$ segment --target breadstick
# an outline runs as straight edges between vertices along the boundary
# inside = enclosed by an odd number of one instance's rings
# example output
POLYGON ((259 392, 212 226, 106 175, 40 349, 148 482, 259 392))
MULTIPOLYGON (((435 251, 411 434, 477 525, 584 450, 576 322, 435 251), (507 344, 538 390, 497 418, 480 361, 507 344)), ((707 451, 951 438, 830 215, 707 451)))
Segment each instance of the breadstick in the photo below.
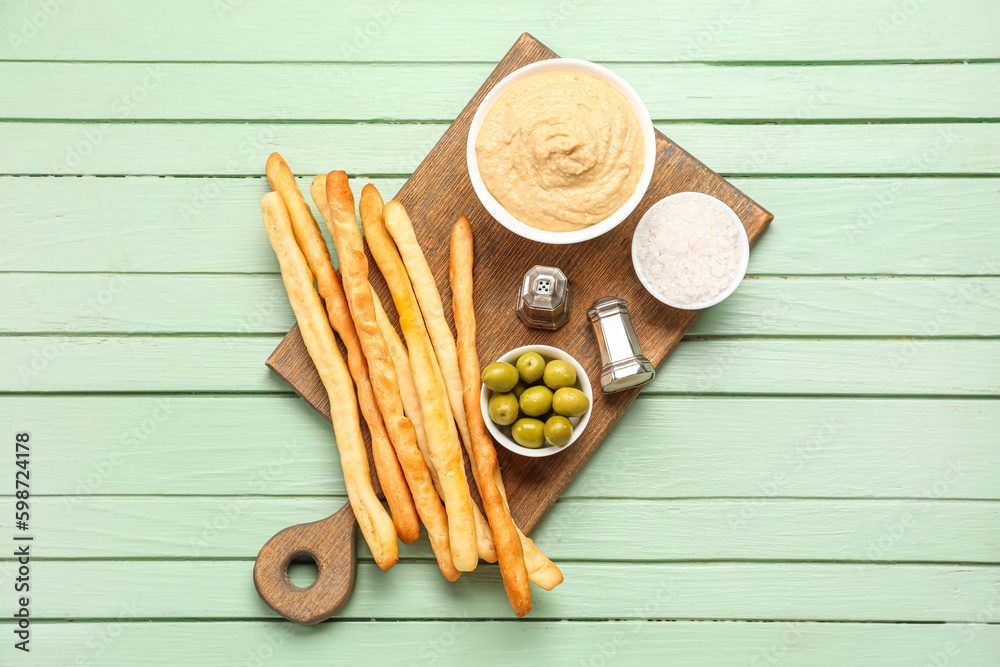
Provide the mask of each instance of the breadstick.
MULTIPOLYGON (((559 568, 537 547, 533 541, 518 528, 517 531, 520 538, 530 581, 548 592, 563 582, 564 578, 559 568)), ((506 499, 505 491, 501 479, 496 479, 500 493, 506 499)))
MULTIPOLYGON (((416 433, 419 447, 432 476, 435 488, 440 496, 442 492, 437 472, 430 457, 430 451, 423 428, 423 421, 420 408, 420 404, 409 363, 407 350, 395 329, 390 322, 375 291, 372 294, 376 310, 376 318, 388 345, 397 371, 404 411, 413 423, 416 433)), ((497 557, 489 524, 477 505, 473 503, 474 518, 476 525, 477 544, 480 558, 490 563, 496 562, 497 557)))
POLYGON ((313 288, 313 276, 301 251, 295 241, 288 213, 279 194, 271 191, 261 201, 264 223, 269 239, 279 261, 282 278, 304 342, 329 397, 332 421, 349 500, 364 537, 379 567, 387 571, 398 559, 398 543, 393 523, 374 492, 351 378, 334 340, 334 335, 317 294, 313 288))
POLYGON ((471 456, 475 477, 492 533, 501 572, 508 599, 517 616, 522 617, 531 610, 531 592, 521 542, 504 497, 500 493, 496 480, 500 478, 496 452, 482 416, 479 404, 480 372, 475 340, 476 328, 473 300, 473 266, 474 256, 472 231, 467 219, 463 215, 453 228, 451 240, 449 272, 453 298, 453 311, 458 340, 457 358, 463 382, 463 394, 471 439, 471 456))
POLYGON ((353 198, 345 172, 335 171, 326 175, 325 190, 329 216, 328 221, 337 249, 347 302, 368 363, 375 397, 411 492, 417 511, 427 530, 431 545, 443 575, 452 582, 460 576, 460 570, 453 562, 448 517, 434 488, 430 474, 418 448, 413 424, 404 416, 396 371, 376 319, 362 237, 357 222, 353 198))
POLYGON ((334 272, 326 243, 309 207, 298 188, 292 172, 279 153, 272 153, 267 161, 266 172, 271 187, 280 194, 289 213, 294 234, 316 280, 317 289, 325 304, 329 321, 342 340, 347 351, 347 364, 357 389, 358 403, 369 430, 376 472, 389 507, 398 537, 406 544, 414 543, 420 534, 420 523, 402 471, 387 434, 372 392, 367 366, 341 286, 334 272))
POLYGON ((428 467, 436 490, 441 493, 440 484, 436 470, 431 462, 429 446, 423 428, 423 418, 421 413, 419 399, 409 363, 408 354, 406 347, 388 318, 378 296, 373 290, 372 294, 376 312, 376 320, 382 332, 388 346, 397 374, 404 413, 413 423, 418 445, 428 467))
POLYGON ((449 419, 447 411, 448 401, 446 391, 435 370, 434 363, 435 356, 403 264, 382 223, 383 215, 392 215, 403 206, 394 200, 382 209, 381 198, 374 187, 368 184, 362 192, 361 217, 369 247, 389 287, 399 315, 400 325, 408 347, 412 372, 416 382, 433 465, 437 470, 448 517, 452 554, 456 568, 463 571, 472 571, 478 563, 478 549, 472 499, 464 468, 460 442, 453 419, 449 419))
MULTIPOLYGON (((445 402, 445 409, 452 429, 457 427, 463 444, 471 459, 471 443, 462 400, 462 383, 459 371, 454 339, 444 316, 439 293, 435 282, 413 232, 412 225, 401 206, 402 215, 385 220, 386 226, 392 219, 396 228, 400 230, 396 246, 400 250, 406 272, 421 312, 423 329, 430 336, 435 352, 433 360, 437 379, 449 392, 449 400, 445 402), (436 316, 428 318, 428 312, 437 312, 436 316)), ((476 530, 477 545, 480 558, 491 563, 496 562, 497 557, 489 524, 477 505, 473 502, 472 506, 476 530)), ((429 459, 427 464, 435 469, 429 459)))
MULTIPOLYGON (((486 498, 493 495, 493 485, 502 500, 506 517, 510 516, 504 487, 492 440, 485 428, 479 401, 480 373, 476 341, 476 324, 473 300, 473 273, 474 256, 472 227, 463 215, 453 228, 451 244, 451 259, 449 268, 453 297, 453 310, 458 338, 458 358, 464 386, 463 395, 474 448, 469 454, 477 470, 476 480, 488 517, 491 509, 486 498)), ((550 590, 563 581, 561 572, 511 520, 511 526, 520 538, 519 553, 523 552, 524 563, 531 581, 546 590, 550 590)), ((500 545, 501 539, 509 544, 509 532, 498 537, 492 516, 490 522, 502 568, 504 556, 510 557, 500 545)), ((494 505, 493 512, 500 512, 494 505)), ((501 527, 507 529, 505 522, 501 527)))
POLYGON ((463 404, 463 384, 454 337, 446 320, 439 291, 413 228, 412 222, 401 205, 384 217, 385 226, 392 237, 403 261, 430 337, 449 397, 450 406, 467 452, 471 450, 470 432, 463 404))
MULTIPOLYGON (((444 403, 451 430, 458 429, 463 444, 471 459, 471 443, 462 402, 461 377, 459 372, 454 340, 444 316, 439 293, 435 282, 413 232, 412 225, 404 210, 400 207, 401 214, 384 220, 387 225, 392 219, 394 227, 400 230, 398 237, 411 247, 407 250, 401 250, 403 263, 410 285, 414 292, 421 315, 421 323, 425 336, 429 334, 435 353, 432 358, 435 374, 439 382, 449 393, 449 400, 444 403), (438 313, 434 317, 426 318, 425 303, 431 312, 438 313), (451 366, 446 373, 441 363, 451 366), (415 274, 409 273, 412 265, 415 274), (457 416, 453 407, 459 412, 457 416)), ((472 503, 475 524, 477 545, 480 558, 491 563, 496 562, 497 557, 489 524, 476 503, 472 503)), ((475 474, 474 466, 471 470, 475 474)))

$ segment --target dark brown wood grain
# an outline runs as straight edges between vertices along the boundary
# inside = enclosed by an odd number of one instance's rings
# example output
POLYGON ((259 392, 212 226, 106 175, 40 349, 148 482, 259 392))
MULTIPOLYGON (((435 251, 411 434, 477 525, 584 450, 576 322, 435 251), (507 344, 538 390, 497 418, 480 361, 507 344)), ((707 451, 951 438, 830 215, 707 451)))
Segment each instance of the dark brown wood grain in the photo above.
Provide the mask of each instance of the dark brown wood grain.
POLYGON ((255 563, 253 577, 258 594, 269 606, 288 620, 307 625, 312 625, 326 619, 350 598, 356 579, 357 542, 355 538, 357 524, 349 503, 329 517, 319 521, 291 526, 274 535, 261 549, 255 563), (317 579, 309 586, 302 589, 291 582, 287 569, 294 559, 301 556, 311 557, 317 565, 317 579))
MULTIPOLYGON (((530 533, 598 447, 635 398, 638 390, 603 396, 599 384, 600 359, 586 311, 596 298, 611 296, 626 298, 639 341, 646 356, 658 367, 699 314, 664 306, 645 291, 634 273, 631 261, 631 240, 636 224, 649 206, 668 195, 688 190, 709 193, 731 206, 743 221, 752 246, 774 216, 658 131, 656 165, 648 191, 633 214, 611 232, 588 242, 570 245, 545 245, 520 238, 493 220, 476 197, 467 172, 465 152, 468 130, 477 106, 490 89, 505 76, 525 64, 558 56, 525 32, 515 44, 396 196, 407 209, 440 291, 447 317, 451 320, 451 294, 448 275, 450 229, 460 215, 469 217, 475 236, 475 305, 478 327, 477 344, 483 366, 516 346, 545 343, 568 351, 586 368, 595 396, 592 417, 584 435, 565 452, 546 458, 526 458, 497 447, 513 517, 524 532, 530 533), (574 292, 569 322, 554 333, 526 328, 514 314, 517 288, 525 271, 535 264, 558 266, 567 276, 574 292)), ((267 365, 322 414, 330 415, 327 397, 296 328, 292 328, 267 361, 267 365)), ((388 308, 393 302, 379 273, 373 269, 371 282, 388 308)))

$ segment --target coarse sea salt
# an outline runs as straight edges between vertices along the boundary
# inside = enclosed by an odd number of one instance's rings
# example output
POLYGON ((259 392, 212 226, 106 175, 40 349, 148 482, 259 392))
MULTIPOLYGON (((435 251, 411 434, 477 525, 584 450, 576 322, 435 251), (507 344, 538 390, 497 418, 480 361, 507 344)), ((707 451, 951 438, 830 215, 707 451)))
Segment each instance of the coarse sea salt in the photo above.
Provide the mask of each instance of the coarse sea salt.
POLYGON ((729 207, 714 198, 695 192, 670 197, 654 205, 643 219, 634 237, 634 256, 640 276, 655 295, 674 305, 687 306, 712 302, 730 287, 737 278, 744 258, 740 231, 729 207))

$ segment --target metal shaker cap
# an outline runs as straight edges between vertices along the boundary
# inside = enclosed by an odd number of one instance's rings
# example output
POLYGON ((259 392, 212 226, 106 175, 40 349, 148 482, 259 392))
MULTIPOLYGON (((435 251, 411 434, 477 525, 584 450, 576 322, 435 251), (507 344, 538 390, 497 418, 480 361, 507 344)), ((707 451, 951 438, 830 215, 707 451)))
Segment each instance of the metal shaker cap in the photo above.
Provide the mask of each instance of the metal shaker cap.
POLYGON ((626 300, 613 297, 604 297, 595 301, 588 311, 588 316, 593 326, 600 351, 602 367, 601 383, 604 393, 611 393, 641 386, 653 379, 655 372, 653 365, 643 354, 630 319, 626 300))
POLYGON ((528 327, 550 330, 556 330, 568 321, 570 292, 569 281, 559 268, 537 265, 527 271, 522 281, 518 294, 516 310, 518 316, 528 327))

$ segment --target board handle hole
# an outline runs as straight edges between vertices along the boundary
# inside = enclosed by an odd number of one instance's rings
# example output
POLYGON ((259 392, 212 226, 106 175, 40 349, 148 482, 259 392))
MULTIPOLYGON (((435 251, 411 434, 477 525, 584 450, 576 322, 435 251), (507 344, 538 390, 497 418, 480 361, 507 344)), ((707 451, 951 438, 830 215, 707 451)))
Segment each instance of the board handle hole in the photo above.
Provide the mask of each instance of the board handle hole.
POLYGON ((319 573, 318 563, 315 557, 309 553, 299 553, 292 557, 288 564, 286 571, 288 577, 292 584, 298 588, 303 589, 308 589, 315 583, 319 573))

